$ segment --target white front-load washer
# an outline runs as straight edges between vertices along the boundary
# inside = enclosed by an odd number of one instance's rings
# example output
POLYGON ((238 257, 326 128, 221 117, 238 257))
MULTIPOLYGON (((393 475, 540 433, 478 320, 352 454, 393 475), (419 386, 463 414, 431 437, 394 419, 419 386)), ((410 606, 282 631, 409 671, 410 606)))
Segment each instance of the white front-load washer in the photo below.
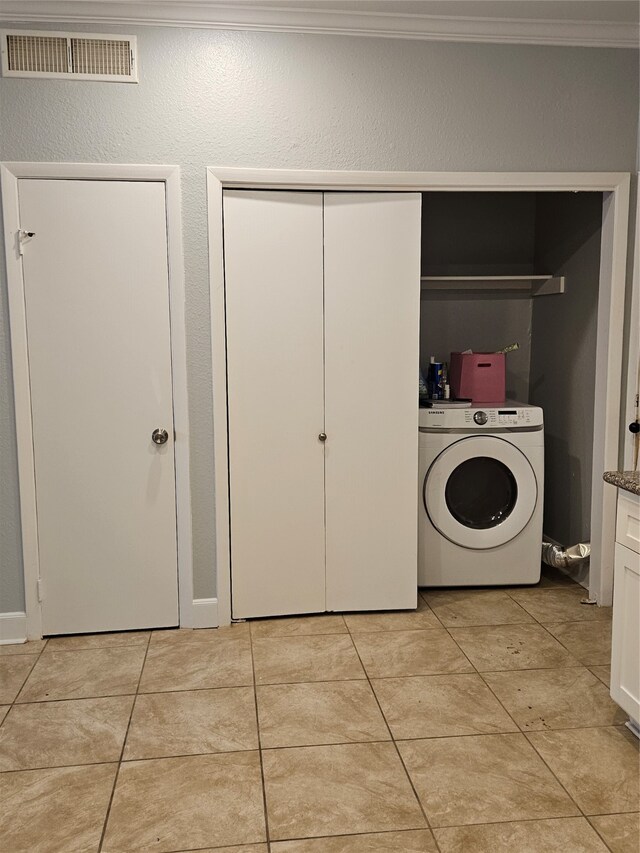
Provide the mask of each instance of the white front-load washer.
POLYGON ((420 586, 465 586, 534 584, 540 580, 543 512, 544 456, 543 411, 538 407, 508 402, 499 407, 476 405, 470 408, 440 407, 434 402, 433 407, 419 410, 419 556, 418 573, 420 586))

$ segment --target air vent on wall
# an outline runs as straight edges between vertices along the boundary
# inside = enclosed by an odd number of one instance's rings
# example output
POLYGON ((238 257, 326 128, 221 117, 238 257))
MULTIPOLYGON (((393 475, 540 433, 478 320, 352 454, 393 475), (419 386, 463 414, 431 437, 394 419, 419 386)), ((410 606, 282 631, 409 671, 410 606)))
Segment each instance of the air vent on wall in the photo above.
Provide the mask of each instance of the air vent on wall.
POLYGON ((132 36, 80 33, 66 33, 42 31, 11 31, 2 31, 2 75, 9 77, 52 78, 120 82, 138 82, 136 55, 136 38, 132 36))

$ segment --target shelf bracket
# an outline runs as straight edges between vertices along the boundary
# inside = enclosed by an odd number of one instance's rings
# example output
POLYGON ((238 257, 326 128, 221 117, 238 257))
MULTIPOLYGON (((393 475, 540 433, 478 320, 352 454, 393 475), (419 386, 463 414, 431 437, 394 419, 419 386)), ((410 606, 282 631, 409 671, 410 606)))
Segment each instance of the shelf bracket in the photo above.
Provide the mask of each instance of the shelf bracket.
POLYGON ((533 296, 559 294, 565 293, 565 276, 554 276, 540 283, 532 283, 531 295, 533 296))

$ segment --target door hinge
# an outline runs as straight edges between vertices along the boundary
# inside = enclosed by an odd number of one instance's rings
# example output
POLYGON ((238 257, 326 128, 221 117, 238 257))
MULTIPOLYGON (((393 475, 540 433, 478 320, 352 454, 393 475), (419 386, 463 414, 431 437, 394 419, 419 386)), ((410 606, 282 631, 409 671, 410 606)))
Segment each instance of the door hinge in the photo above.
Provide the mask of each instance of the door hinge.
POLYGON ((35 232, 21 229, 17 233, 17 243, 20 256, 24 255, 24 243, 27 242, 35 236, 35 232))
POLYGON ((38 603, 42 603, 44 596, 44 590, 43 583, 42 579, 37 579, 37 593, 38 603))

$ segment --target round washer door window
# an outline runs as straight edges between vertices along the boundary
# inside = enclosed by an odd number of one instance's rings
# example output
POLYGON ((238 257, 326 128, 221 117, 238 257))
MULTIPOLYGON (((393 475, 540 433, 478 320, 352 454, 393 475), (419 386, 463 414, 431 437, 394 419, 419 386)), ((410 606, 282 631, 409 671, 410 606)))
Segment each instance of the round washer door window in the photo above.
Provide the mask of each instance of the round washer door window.
POLYGON ((535 508, 538 492, 536 478, 530 463, 522 452, 508 441, 492 436, 475 436, 462 439, 445 449, 432 464, 426 476, 424 486, 424 504, 431 521, 441 534, 456 544, 473 549, 486 549, 500 546, 517 536, 527 525, 535 508))

